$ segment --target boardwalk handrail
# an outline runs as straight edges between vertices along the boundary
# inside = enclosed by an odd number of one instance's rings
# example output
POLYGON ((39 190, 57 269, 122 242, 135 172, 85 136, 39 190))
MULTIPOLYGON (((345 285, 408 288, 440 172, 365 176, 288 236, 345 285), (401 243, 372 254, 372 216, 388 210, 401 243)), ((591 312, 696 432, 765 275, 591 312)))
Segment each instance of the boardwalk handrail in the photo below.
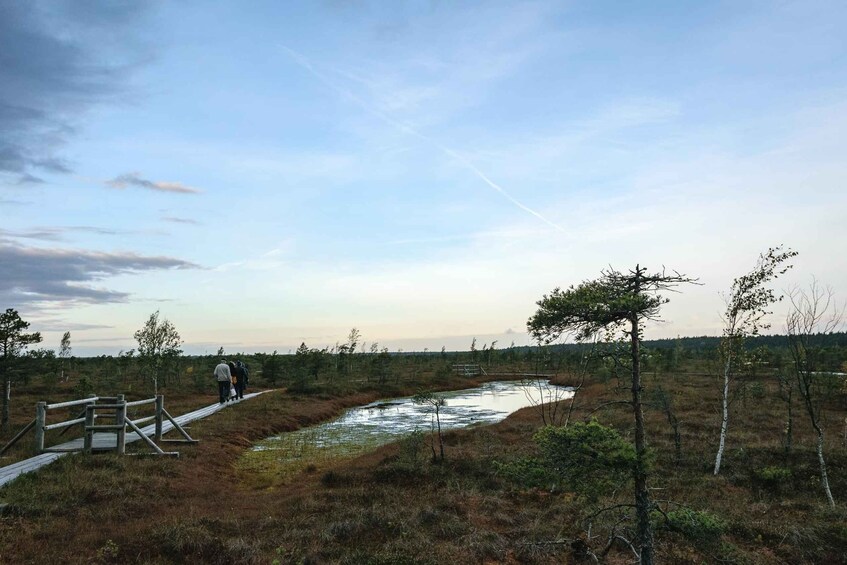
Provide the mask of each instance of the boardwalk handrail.
POLYGON ((156 442, 172 442, 197 443, 171 415, 164 409, 164 395, 157 395, 152 398, 126 402, 122 394, 109 404, 93 404, 86 407, 86 419, 85 428, 86 432, 83 445, 84 450, 89 453, 94 449, 113 449, 109 447, 95 447, 94 434, 99 431, 106 432, 116 431, 116 442, 114 449, 121 454, 125 454, 126 432, 127 427, 142 440, 158 455, 179 456, 179 452, 166 452, 156 445, 156 442), (99 409, 115 410, 115 425, 94 425, 95 411, 99 409), (130 418, 127 413, 127 408, 146 405, 155 404, 155 411, 153 415, 134 419, 130 418), (176 439, 166 440, 162 439, 163 431, 163 421, 166 417, 175 429, 183 436, 183 440, 176 439), (154 421, 153 433, 155 441, 149 438, 139 426, 140 423, 154 421))
POLYGON ((458 375, 467 376, 475 376, 481 374, 486 374, 485 370, 484 370, 480 364, 476 363, 467 363, 465 364, 453 364, 452 367, 453 371, 458 375))
POLYGON ((43 426, 45 431, 56 429, 66 428, 77 424, 85 422, 85 417, 75 419, 71 420, 52 424, 43 426))
POLYGON ((156 402, 156 397, 152 397, 152 398, 134 401, 130 402, 126 402, 126 406, 128 407, 132 407, 137 406, 148 404, 152 404, 156 402))
MULTIPOLYGON (((162 394, 149 398, 127 402, 122 394, 116 396, 92 396, 81 399, 49 404, 45 401, 36 402, 36 418, 28 424, 8 443, 0 449, 0 456, 15 444, 31 429, 35 429, 35 450, 37 454, 68 450, 56 448, 45 448, 45 436, 47 431, 62 429, 62 434, 69 428, 80 424, 84 426, 85 434, 83 440, 84 451, 90 452, 94 447, 93 436, 96 431, 116 431, 116 444, 114 448, 120 453, 124 453, 126 426, 141 434, 139 424, 155 421, 154 431, 155 441, 162 441, 196 443, 164 408, 164 398, 162 394), (49 410, 86 405, 75 418, 65 421, 47 424, 47 415, 49 410), (127 408, 155 404, 155 414, 135 419, 128 418, 127 408), (169 420, 184 439, 162 440, 164 418, 169 420), (96 414, 96 410, 106 410, 113 413, 108 415, 109 419, 114 419, 114 424, 96 424, 96 420, 103 416, 96 414)), ((156 453, 173 455, 156 448, 156 453)))
POLYGON ((68 407, 85 404, 91 403, 101 399, 102 397, 94 396, 88 398, 70 401, 52 404, 46 404, 46 409, 54 409, 68 407))

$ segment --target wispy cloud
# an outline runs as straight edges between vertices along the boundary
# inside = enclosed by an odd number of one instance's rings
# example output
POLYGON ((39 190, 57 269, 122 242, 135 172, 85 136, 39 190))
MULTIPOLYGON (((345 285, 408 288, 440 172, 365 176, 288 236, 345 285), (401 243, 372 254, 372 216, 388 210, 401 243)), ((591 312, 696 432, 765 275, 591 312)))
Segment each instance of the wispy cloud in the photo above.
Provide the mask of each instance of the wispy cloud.
POLYGON ((403 245, 427 243, 477 241, 492 239, 511 240, 518 238, 542 237, 547 231, 540 229, 525 230, 527 229, 503 229, 501 230, 489 230, 458 234, 439 236, 413 237, 386 241, 385 245, 403 245))
POLYGON ((9 230, 0 228, 0 238, 17 239, 28 239, 46 241, 60 241, 64 240, 67 234, 76 233, 84 233, 108 236, 145 233, 146 234, 155 233, 150 231, 128 230, 121 230, 91 226, 57 226, 53 227, 37 227, 19 230, 9 230))
POLYGON ((284 258, 291 248, 291 242, 283 242, 277 247, 263 253, 257 257, 247 258, 243 260, 230 262, 219 265, 213 268, 212 271, 221 272, 230 271, 236 269, 245 269, 257 271, 269 271, 277 269, 285 264, 284 258))
POLYGON ((415 136, 460 163, 486 184, 514 205, 551 227, 562 232, 566 231, 562 227, 517 199, 495 182, 468 159, 453 149, 446 146, 429 136, 424 134, 414 127, 390 116, 385 112, 376 108, 349 90, 338 85, 324 73, 317 69, 310 60, 298 52, 284 45, 279 45, 295 62, 322 83, 341 96, 354 102, 367 112, 403 133, 415 136))
POLYGON ((34 185, 39 184, 43 184, 46 182, 44 180, 29 173, 22 173, 18 179, 15 184, 19 186, 34 185))
POLYGON ((193 219, 182 218, 170 216, 164 216, 161 221, 180 224, 193 225, 198 226, 203 223, 193 219))
POLYGON ((137 171, 120 175, 114 179, 108 180, 105 184, 113 188, 122 189, 129 187, 137 187, 162 192, 169 192, 187 194, 199 194, 203 192, 197 188, 190 187, 178 182, 162 181, 153 181, 142 177, 137 171))
MULTIPOLYGON (((52 318, 40 318, 38 321, 38 327, 39 331, 53 332, 76 331, 84 331, 104 329, 111 329, 116 327, 112 325, 71 322, 66 322, 65 320, 52 318)), ((84 341, 74 337, 73 342, 84 341)))
POLYGON ((200 268, 196 264, 179 259, 161 256, 145 256, 129 252, 109 253, 70 249, 25 247, 0 239, 0 265, 14 265, 14 268, 0 269, 0 301, 6 304, 40 304, 53 302, 88 303, 126 302, 130 294, 103 288, 96 288, 90 285, 114 275, 139 273, 147 271, 200 268))

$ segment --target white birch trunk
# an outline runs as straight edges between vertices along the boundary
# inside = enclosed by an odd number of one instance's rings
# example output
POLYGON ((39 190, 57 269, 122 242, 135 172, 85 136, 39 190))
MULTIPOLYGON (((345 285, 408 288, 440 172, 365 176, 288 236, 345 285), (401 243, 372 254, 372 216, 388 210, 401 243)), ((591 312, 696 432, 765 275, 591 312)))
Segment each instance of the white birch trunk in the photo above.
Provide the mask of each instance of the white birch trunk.
POLYGON ((824 438, 822 430, 817 426, 815 426, 818 437, 817 446, 817 453, 819 461, 822 485, 824 489, 828 502, 831 507, 836 506, 830 489, 823 451, 824 438))
POLYGON ((724 450, 728 424, 728 407, 729 385, 729 376, 731 364, 731 357, 728 356, 725 364, 724 375, 724 384, 722 396, 722 420, 718 451, 716 457, 714 471, 714 475, 719 475, 724 450))

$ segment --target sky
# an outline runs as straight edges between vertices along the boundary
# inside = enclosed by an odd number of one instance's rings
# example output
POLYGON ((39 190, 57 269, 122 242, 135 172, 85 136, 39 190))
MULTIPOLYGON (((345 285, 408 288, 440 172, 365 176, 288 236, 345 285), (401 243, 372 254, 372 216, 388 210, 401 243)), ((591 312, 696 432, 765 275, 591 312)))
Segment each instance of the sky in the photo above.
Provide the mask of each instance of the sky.
MULTIPOLYGON (((601 1, 477 2, 420 1, 202 2, 0 1, 0 308, 14 308, 45 338, 42 346, 55 349, 69 330, 75 355, 113 354, 137 347, 132 334, 157 310, 177 327, 187 353, 290 351, 304 341, 310 347, 332 346, 357 327, 365 344, 399 350, 462 350, 496 341, 498 348, 529 343, 525 324, 543 293, 597 277, 604 268, 668 268, 699 279, 701 285, 679 288, 646 338, 721 334, 722 293, 770 247, 782 244, 799 252, 792 270, 775 284, 779 291, 808 285, 813 277, 847 299, 847 41, 847 4, 838 1, 616 2, 601 1)), ((774 309, 772 332, 781 330, 784 302, 774 309)))

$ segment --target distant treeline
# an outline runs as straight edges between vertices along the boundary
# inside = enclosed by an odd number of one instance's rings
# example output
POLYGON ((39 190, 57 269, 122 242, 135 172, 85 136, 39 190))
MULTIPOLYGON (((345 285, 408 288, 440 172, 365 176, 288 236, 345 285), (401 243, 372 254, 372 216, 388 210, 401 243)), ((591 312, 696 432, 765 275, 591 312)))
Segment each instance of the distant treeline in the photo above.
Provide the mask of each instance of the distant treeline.
MULTIPOLYGON (((677 349, 692 353, 706 353, 716 351, 721 341, 721 336, 700 336, 696 337, 682 337, 642 341, 642 347, 652 350, 660 350, 677 349)), ((788 335, 763 335, 749 338, 745 342, 745 349, 752 350, 760 348, 775 349, 788 347, 788 335)), ((810 344, 815 347, 828 348, 847 348, 847 331, 827 334, 816 334, 811 337, 810 344)), ((556 352, 578 351, 591 346, 578 343, 566 343, 564 344, 553 344, 547 347, 556 352)), ((537 346, 517 346, 513 349, 524 351, 537 346)))

